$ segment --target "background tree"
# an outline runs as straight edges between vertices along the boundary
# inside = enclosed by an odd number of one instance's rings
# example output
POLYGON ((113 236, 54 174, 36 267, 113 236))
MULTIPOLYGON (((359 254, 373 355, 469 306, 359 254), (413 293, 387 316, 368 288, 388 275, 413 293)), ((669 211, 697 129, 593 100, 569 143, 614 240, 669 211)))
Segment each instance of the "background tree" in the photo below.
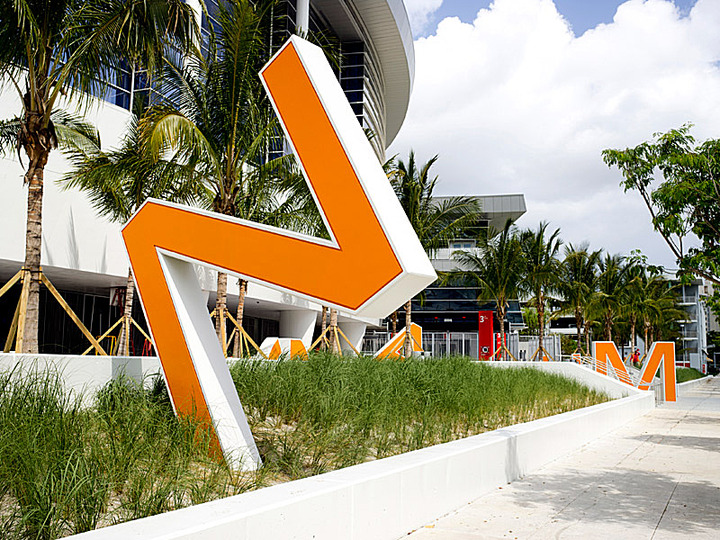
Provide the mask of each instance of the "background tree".
MULTIPOLYGON (((432 196, 439 177, 430 177, 430 169, 437 160, 438 156, 432 158, 422 166, 418 167, 414 152, 410 151, 407 162, 398 159, 396 168, 390 175, 393 188, 421 244, 431 257, 439 249, 448 247, 451 239, 468 236, 468 229, 476 224, 480 213, 480 207, 476 199, 469 197, 448 197, 437 200, 432 196)), ((405 303, 405 324, 408 331, 405 338, 404 355, 408 358, 412 353, 412 344, 410 332, 412 298, 405 303)))
MULTIPOLYGON (((608 166, 617 166, 624 178, 622 185, 625 190, 638 190, 649 211, 655 230, 660 233, 676 258, 680 269, 680 275, 693 274, 720 285, 720 139, 710 140, 698 145, 689 132, 691 126, 687 124, 678 129, 654 135, 654 140, 623 150, 608 149, 603 151, 603 158, 608 166), (686 240, 691 232, 700 240, 700 245, 688 247, 686 240)), ((720 314, 720 294, 712 296, 715 313, 720 314)))
MULTIPOLYGON (((67 150, 73 168, 60 179, 64 189, 78 189, 86 193, 97 213, 114 222, 126 223, 148 198, 154 198, 190 204, 200 196, 192 174, 188 174, 184 165, 178 163, 174 155, 167 159, 155 159, 146 152, 140 140, 137 114, 133 116, 120 146, 117 150, 103 151, 99 145, 83 145, 67 150)), ((123 314, 123 322, 118 347, 119 354, 129 355, 129 341, 130 323, 134 294, 134 283, 132 271, 129 267, 123 314)), ((142 103, 137 101, 137 109, 142 111, 142 103)))
POLYGON ((598 267, 599 273, 597 279, 597 294, 594 295, 591 309, 596 309, 600 315, 605 340, 612 341, 612 332, 617 318, 620 314, 628 281, 627 277, 633 264, 620 255, 607 255, 599 260, 598 267))
MULTIPOLYGON (((577 340, 577 349, 582 350, 581 331, 585 329, 586 341, 589 342, 589 330, 587 324, 588 313, 593 295, 595 294, 597 282, 597 267, 601 255, 600 251, 589 252, 587 245, 576 247, 571 244, 565 247, 564 258, 560 269, 561 277, 561 284, 560 291, 563 298, 562 304, 564 312, 574 315, 576 324, 577 340)), ((588 342, 586 344, 586 354, 590 354, 588 342)))
POLYGON ((544 348, 544 338, 547 306, 552 294, 559 289, 559 270, 560 264, 557 257, 562 241, 559 237, 560 232, 557 228, 551 233, 547 232, 548 222, 541 222, 536 231, 526 230, 520 234, 520 241, 523 257, 523 271, 526 290, 530 293, 529 304, 536 309, 538 327, 539 347, 544 348))
MULTIPOLYGON (((112 80, 123 66, 139 62, 152 73, 159 54, 170 43, 183 51, 197 34, 192 9, 181 0, 96 0, 85 2, 74 0, 23 0, 1 3, 0 8, 0 77, 8 81, 17 92, 23 108, 19 116, 0 124, 0 143, 5 152, 14 146, 20 155, 21 148, 28 160, 24 181, 28 186, 26 246, 24 268, 31 274, 24 326, 23 352, 38 353, 38 327, 44 170, 51 152, 61 141, 57 112, 62 98, 86 104, 92 95, 102 95, 108 80, 112 80)), ((75 137, 83 136, 80 130, 75 137)))
POLYGON ((453 256, 460 264, 461 269, 448 274, 445 281, 478 288, 480 292, 479 299, 496 301, 496 317, 500 325, 501 343, 505 344, 504 322, 510 300, 520 297, 523 291, 524 275, 524 264, 521 243, 509 219, 503 230, 490 239, 490 234, 480 237, 478 249, 474 251, 461 250, 453 252, 453 256))
MULTIPOLYGON (((269 221, 268 214, 274 206, 283 202, 278 192, 277 168, 266 161, 272 146, 281 141, 278 124, 257 74, 268 58, 266 43, 274 1, 252 2, 244 0, 221 3, 215 15, 216 22, 202 55, 169 58, 166 62, 160 89, 169 103, 153 107, 143 125, 143 136, 153 157, 172 149, 194 168, 194 175, 205 192, 206 206, 215 212, 254 221, 269 221)), ((221 343, 225 343, 225 320, 223 316, 227 303, 227 275, 221 272, 217 277, 216 328, 221 343)), ((241 281, 238 286, 244 292, 246 284, 241 281)), ((238 308, 242 314, 242 293, 238 308)))

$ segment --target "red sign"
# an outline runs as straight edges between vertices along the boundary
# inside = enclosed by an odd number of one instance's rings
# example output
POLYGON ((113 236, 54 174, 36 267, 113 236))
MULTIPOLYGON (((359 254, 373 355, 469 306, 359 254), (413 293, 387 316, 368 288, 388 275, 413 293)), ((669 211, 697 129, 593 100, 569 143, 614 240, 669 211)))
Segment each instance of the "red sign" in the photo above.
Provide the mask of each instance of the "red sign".
POLYGON ((478 347, 480 361, 481 360, 487 360, 494 353, 495 349, 493 342, 493 317, 494 315, 492 311, 478 311, 479 322, 478 347))

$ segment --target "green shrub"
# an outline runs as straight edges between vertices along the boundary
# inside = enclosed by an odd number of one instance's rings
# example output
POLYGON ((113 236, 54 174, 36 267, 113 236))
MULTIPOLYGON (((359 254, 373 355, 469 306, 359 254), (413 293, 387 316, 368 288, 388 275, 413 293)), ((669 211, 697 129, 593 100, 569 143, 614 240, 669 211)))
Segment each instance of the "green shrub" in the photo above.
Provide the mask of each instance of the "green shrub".
POLYGON ((676 369, 676 375, 677 383, 680 383, 705 377, 700 371, 694 368, 689 368, 681 367, 676 369))

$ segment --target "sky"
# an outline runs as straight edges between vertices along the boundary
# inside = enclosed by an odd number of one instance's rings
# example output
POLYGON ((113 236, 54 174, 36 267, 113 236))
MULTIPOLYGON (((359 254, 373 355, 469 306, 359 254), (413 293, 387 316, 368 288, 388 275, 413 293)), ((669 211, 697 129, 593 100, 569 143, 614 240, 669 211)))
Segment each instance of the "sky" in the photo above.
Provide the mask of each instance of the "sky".
POLYGON ((432 169, 439 177, 436 195, 524 193, 528 210, 517 226, 535 228, 542 219, 559 228, 565 242, 622 254, 639 248, 652 263, 674 268, 676 263, 660 236, 653 231, 646 208, 637 192, 623 193, 619 171, 606 167, 600 154, 604 148, 629 148, 652 138, 653 134, 693 123, 692 133, 697 139, 720 138, 720 0, 494 0, 405 0, 415 37, 416 72, 412 97, 405 123, 387 153, 405 159, 412 148, 422 163, 438 153, 439 159, 432 169))

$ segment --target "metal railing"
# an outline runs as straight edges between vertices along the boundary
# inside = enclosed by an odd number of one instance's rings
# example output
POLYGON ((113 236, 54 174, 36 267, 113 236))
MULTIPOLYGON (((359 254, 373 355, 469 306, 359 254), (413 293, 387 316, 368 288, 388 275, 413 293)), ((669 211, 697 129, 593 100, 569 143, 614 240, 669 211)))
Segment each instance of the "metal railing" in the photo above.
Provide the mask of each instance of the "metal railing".
MULTIPOLYGON (((452 332, 423 332, 422 337, 423 351, 427 356, 440 357, 457 355, 468 356, 472 358, 478 358, 478 333, 452 332)), ((364 337, 362 345, 362 354, 373 355, 385 345, 391 338, 391 334, 386 332, 369 334, 364 337)))

